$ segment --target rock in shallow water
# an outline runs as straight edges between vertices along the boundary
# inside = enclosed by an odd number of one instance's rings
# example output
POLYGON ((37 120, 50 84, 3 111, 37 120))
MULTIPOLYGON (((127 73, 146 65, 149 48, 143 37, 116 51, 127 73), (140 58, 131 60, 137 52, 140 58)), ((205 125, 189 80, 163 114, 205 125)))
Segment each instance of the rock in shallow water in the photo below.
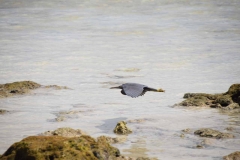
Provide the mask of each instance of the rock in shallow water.
POLYGON ((217 139, 228 138, 232 138, 235 136, 229 133, 223 133, 219 131, 208 128, 203 128, 198 130, 197 130, 193 133, 202 137, 217 138, 217 139))
MULTIPOLYGON (((226 93, 216 94, 198 93, 188 93, 184 94, 184 96, 185 100, 179 103, 174 105, 175 106, 193 106, 204 107, 217 108, 225 110, 235 110, 240 108, 240 84, 232 84, 229 89, 226 93)), ((239 113, 238 111, 235 113, 239 113)))
POLYGON ((0 97, 7 97, 15 95, 19 95, 27 93, 31 90, 34 89, 41 87, 41 85, 35 82, 29 81, 19 81, 21 82, 17 82, 2 84, 0 86, 0 97))
POLYGON ((114 133, 119 134, 128 134, 132 133, 131 129, 130 129, 126 126, 126 122, 122 121, 118 122, 114 130, 114 133))
POLYGON ((4 98, 17 95, 21 95, 29 93, 31 90, 36 89, 41 87, 45 88, 62 89, 69 89, 69 88, 64 86, 60 86, 54 85, 44 86, 32 81, 20 81, 18 82, 8 83, 4 84, 0 84, 0 98, 4 98))
POLYGON ((48 136, 56 136, 71 137, 79 137, 83 135, 85 135, 87 134, 79 129, 74 129, 67 127, 63 127, 65 128, 59 128, 53 131, 47 131, 39 135, 48 136))
POLYGON ((237 152, 234 152, 228 155, 223 157, 224 160, 240 160, 240 151, 235 151, 237 152))

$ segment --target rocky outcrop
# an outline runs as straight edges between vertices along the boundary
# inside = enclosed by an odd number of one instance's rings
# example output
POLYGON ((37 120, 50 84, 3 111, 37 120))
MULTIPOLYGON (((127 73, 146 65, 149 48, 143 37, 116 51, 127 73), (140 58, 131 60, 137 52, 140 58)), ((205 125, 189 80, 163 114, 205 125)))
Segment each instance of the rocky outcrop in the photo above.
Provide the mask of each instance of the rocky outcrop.
POLYGON ((240 151, 235 151, 237 152, 234 152, 228 155, 223 157, 224 160, 240 160, 240 151))
POLYGON ((197 93, 186 93, 183 98, 186 99, 180 103, 179 103, 174 106, 193 106, 206 107, 217 108, 221 109, 226 110, 240 109, 240 84, 235 84, 231 85, 228 91, 224 93, 218 94, 197 93))
POLYGON ((229 133, 223 133, 219 131, 208 128, 203 128, 198 130, 197 130, 193 133, 202 137, 214 138, 219 139, 228 138, 232 138, 235 136, 229 133))
POLYGON ((41 87, 41 85, 37 83, 30 81, 19 81, 21 82, 17 82, 2 84, 0 84, 0 96, 1 98, 6 97, 12 96, 15 95, 19 95, 27 93, 31 90, 34 89, 41 87))
POLYGON ((99 159, 104 160, 111 159, 115 159, 121 155, 118 149, 109 145, 105 139, 99 138, 97 141, 91 137, 86 135, 81 135, 83 136, 70 138, 59 136, 31 136, 26 138, 19 142, 15 143, 1 156, 1 160, 16 159, 14 160, 31 159, 50 159, 48 160, 54 159, 59 160, 57 159, 65 160, 90 159, 95 160, 99 159))
POLYGON ((20 81, 18 82, 8 83, 4 84, 0 84, 0 98, 4 98, 13 96, 18 95, 22 95, 30 92, 31 90, 36 89, 41 87, 44 88, 62 89, 70 89, 64 86, 51 85, 45 86, 44 86, 32 81, 20 81))
POLYGON ((118 134, 122 134, 123 135, 132 133, 131 129, 129 129, 126 125, 127 123, 123 121, 119 121, 121 122, 118 122, 114 130, 114 133, 118 134))

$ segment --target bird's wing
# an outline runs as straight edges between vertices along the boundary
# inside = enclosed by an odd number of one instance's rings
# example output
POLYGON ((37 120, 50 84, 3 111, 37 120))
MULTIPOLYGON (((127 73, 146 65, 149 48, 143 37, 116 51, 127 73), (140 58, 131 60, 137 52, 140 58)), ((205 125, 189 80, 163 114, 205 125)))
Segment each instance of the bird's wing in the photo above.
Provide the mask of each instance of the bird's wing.
POLYGON ((145 93, 144 91, 144 87, 146 87, 146 86, 138 84, 130 83, 122 85, 123 87, 123 89, 126 95, 130 96, 134 98, 140 96, 141 96, 145 93))

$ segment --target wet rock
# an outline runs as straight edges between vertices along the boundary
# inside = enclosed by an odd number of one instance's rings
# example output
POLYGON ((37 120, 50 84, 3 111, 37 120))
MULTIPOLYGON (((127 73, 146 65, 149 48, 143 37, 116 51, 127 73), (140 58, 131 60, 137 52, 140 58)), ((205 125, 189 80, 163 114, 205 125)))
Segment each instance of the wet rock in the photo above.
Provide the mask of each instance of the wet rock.
POLYGON ((91 137, 85 135, 80 137, 74 137, 70 138, 59 136, 31 136, 26 138, 19 142, 15 143, 1 156, 1 160, 16 159, 14 160, 31 159, 58 159, 65 160, 90 159, 95 160, 100 159, 104 160, 111 159, 115 159, 121 155, 118 149, 109 145, 105 139, 98 139, 98 142, 91 137))
POLYGON ((66 86, 62 86, 54 85, 46 85, 48 86, 44 86, 44 88, 51 88, 59 90, 62 89, 71 89, 66 86))
POLYGON ((2 84, 0 86, 0 96, 1 98, 6 97, 12 96, 15 95, 19 95, 27 93, 31 90, 34 89, 41 87, 41 85, 35 82, 29 81, 19 81, 21 82, 17 82, 2 84))
POLYGON ((234 152, 228 155, 223 157, 224 160, 240 160, 240 151, 235 151, 237 152, 234 152))
POLYGON ((225 107, 231 104, 232 102, 233 104, 232 97, 231 99, 230 95, 221 95, 217 97, 216 100, 215 99, 212 103, 216 104, 220 104, 221 106, 225 107))
POLYGON ((189 133, 191 132, 191 129, 187 128, 188 129, 183 129, 182 132, 189 133))
POLYGON ((234 136, 232 134, 228 133, 223 133, 219 131, 208 128, 204 128, 197 130, 193 133, 202 137, 217 138, 217 139, 228 138, 233 138, 234 136))
POLYGON ((56 136, 71 137, 79 137, 83 135, 86 135, 86 133, 79 129, 74 129, 67 127, 63 127, 65 128, 59 128, 53 131, 47 131, 39 135, 46 136, 56 136))
POLYGON ((221 109, 230 110, 239 109, 240 107, 238 103, 233 103, 231 104, 230 104, 226 107, 225 107, 221 109))
POLYGON ((108 143, 113 144, 118 143, 122 143, 126 142, 127 139, 126 136, 121 136, 113 138, 112 137, 102 136, 98 137, 101 138, 105 138, 108 143))
POLYGON ((53 113, 57 116, 54 120, 54 121, 59 122, 63 121, 67 119, 76 118, 78 118, 78 113, 80 113, 84 111, 76 110, 71 110, 69 111, 61 111, 57 113, 53 113))
POLYGON ((132 131, 126 126, 126 122, 122 121, 118 122, 114 130, 114 133, 119 134, 123 134, 123 135, 132 133, 132 131))
POLYGON ((42 87, 42 88, 46 88, 63 89, 70 89, 64 86, 51 85, 45 86, 44 86, 32 81, 20 81, 18 82, 8 83, 4 84, 0 84, 0 98, 4 98, 17 95, 22 95, 28 93, 32 90, 42 87))
POLYGON ((201 149, 205 147, 200 144, 199 144, 195 147, 199 149, 201 149))
POLYGON ((175 106, 193 106, 204 107, 217 108, 221 110, 229 111, 230 112, 234 112, 234 114, 239 114, 240 106, 240 84, 234 84, 230 86, 229 90, 225 93, 217 94, 197 93, 187 93, 182 97, 186 99, 179 103, 174 105, 175 106))
POLYGON ((230 95, 232 98, 232 100, 240 105, 240 84, 234 84, 232 85, 231 85, 229 89, 225 94, 230 95))
POLYGON ((3 114, 7 113, 9 111, 1 109, 0 110, 0 115, 3 114))
POLYGON ((188 99, 186 98, 197 97, 205 97, 209 99, 210 100, 215 100, 217 97, 217 95, 202 93, 188 93, 184 94, 184 97, 182 98, 188 99))
POLYGON ((201 96, 193 96, 195 97, 191 97, 187 99, 180 103, 178 104, 181 106, 207 106, 207 104, 209 100, 207 97, 201 96))

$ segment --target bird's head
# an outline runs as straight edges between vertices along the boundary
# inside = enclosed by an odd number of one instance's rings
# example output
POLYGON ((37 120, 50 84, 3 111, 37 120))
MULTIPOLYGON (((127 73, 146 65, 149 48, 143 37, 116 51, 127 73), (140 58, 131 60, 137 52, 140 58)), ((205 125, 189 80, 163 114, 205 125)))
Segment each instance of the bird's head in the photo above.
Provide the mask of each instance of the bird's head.
POLYGON ((166 91, 160 88, 156 90, 158 91, 156 92, 164 92, 166 91))

